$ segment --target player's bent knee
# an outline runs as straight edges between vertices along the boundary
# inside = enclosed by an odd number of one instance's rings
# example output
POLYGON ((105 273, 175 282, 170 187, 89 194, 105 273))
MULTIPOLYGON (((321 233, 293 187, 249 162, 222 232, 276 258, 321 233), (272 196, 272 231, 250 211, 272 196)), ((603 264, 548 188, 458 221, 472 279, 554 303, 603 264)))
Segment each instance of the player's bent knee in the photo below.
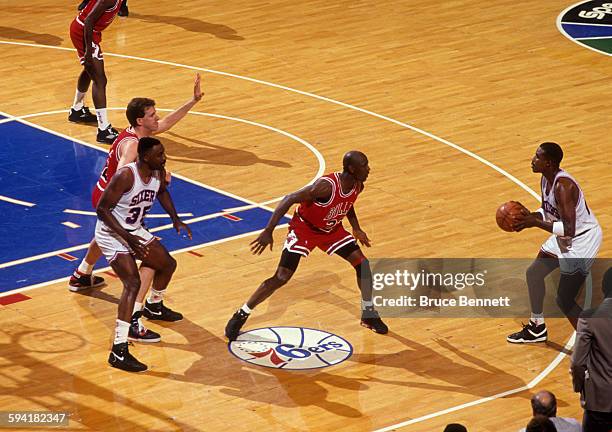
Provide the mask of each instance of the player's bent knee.
POLYGON ((177 260, 170 256, 168 256, 169 260, 168 259, 167 267, 170 272, 174 273, 177 267, 177 260))
POLYGON ((124 288, 129 291, 132 292, 136 293, 139 291, 141 282, 139 277, 137 276, 135 277, 131 277, 124 280, 124 288))
POLYGON ((291 278, 294 272, 288 269, 281 267, 282 268, 278 268, 274 278, 277 281, 278 287, 285 285, 291 278))

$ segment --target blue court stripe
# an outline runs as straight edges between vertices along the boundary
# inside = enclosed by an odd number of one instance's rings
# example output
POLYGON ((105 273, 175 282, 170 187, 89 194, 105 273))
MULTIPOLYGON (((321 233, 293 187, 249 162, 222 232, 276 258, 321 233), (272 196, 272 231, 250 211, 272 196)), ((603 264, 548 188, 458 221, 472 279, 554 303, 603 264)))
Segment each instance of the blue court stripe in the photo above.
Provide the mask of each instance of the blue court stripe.
POLYGON ((612 26, 600 26, 602 25, 595 26, 585 25, 581 25, 562 23, 563 28, 567 34, 574 38, 581 39, 579 38, 599 37, 612 36, 612 26))

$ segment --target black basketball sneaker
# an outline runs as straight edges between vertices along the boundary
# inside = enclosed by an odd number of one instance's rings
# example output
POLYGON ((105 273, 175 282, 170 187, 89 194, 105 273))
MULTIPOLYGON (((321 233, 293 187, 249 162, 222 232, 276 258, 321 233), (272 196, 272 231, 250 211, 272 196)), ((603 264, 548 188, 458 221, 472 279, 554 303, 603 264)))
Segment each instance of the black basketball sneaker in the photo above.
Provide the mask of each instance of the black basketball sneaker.
POLYGON ((523 327, 521 331, 512 334, 507 337, 507 341, 511 343, 528 343, 543 342, 547 340, 547 331, 545 323, 538 325, 536 325, 531 319, 527 325, 522 324, 523 327))
POLYGON ((362 310, 361 325, 365 327, 370 329, 379 334, 388 334, 388 328, 386 324, 382 321, 377 311, 370 307, 365 308, 367 309, 362 310))
POLYGON ((150 320, 159 320, 172 322, 177 321, 183 319, 183 315, 166 307, 163 303, 163 301, 156 303, 151 303, 147 300, 145 303, 142 313, 144 316, 150 320))
POLYGON ((96 276, 80 273, 77 269, 71 277, 69 281, 69 290, 73 292, 77 292, 88 289, 97 287, 105 284, 104 278, 96 276))
POLYGON ((68 117, 68 121, 76 123, 95 124, 97 123, 97 116, 91 113, 88 107, 83 106, 82 108, 78 110, 70 109, 70 113, 68 117))
POLYGON ((230 342, 236 340, 236 339, 240 333, 240 330, 245 323, 249 316, 250 315, 246 313, 241 309, 240 309, 234 313, 232 317, 228 322, 225 328, 225 334, 230 342))
POLYGON ((131 319, 130 326, 128 334, 128 340, 145 343, 155 343, 161 341, 161 336, 157 333, 145 327, 140 325, 139 319, 143 313, 140 311, 134 313, 131 319))
POLYGON ((139 372, 147 370, 147 366, 140 362, 129 353, 128 346, 128 342, 118 344, 114 345, 109 355, 108 361, 111 366, 116 368, 130 372, 139 372))

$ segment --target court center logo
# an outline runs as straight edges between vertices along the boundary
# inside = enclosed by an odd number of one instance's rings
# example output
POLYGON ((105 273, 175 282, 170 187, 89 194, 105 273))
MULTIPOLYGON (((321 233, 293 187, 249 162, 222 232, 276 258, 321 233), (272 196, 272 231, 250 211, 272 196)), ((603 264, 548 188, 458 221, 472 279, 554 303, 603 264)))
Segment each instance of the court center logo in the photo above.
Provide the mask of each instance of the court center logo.
POLYGON ((250 330, 243 333, 234 341, 229 344, 229 349, 232 354, 244 361, 261 366, 280 369, 302 370, 329 367, 343 362, 352 355, 353 349, 350 343, 340 336, 321 330, 299 327, 269 327, 258 329, 250 330))
POLYGON ((574 42, 587 48, 608 55, 612 55, 612 1, 598 0, 595 1, 591 0, 578 3, 571 6, 562 12, 558 17, 557 24, 559 31, 574 42))

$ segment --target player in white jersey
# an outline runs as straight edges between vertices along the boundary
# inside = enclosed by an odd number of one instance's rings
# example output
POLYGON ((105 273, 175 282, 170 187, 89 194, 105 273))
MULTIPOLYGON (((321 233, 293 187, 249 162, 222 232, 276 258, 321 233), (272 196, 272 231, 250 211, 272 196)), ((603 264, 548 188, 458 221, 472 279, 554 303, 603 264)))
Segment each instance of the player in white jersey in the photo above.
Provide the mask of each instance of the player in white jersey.
POLYGON ((595 216, 587 204, 582 190, 575 179, 559 167, 564 153, 558 144, 546 141, 538 147, 531 163, 533 172, 542 174, 541 185, 542 207, 531 214, 526 208, 513 226, 517 232, 525 228, 538 227, 552 234, 542 246, 538 255, 526 272, 531 308, 531 318, 521 331, 508 335, 507 341, 513 343, 543 342, 547 340, 547 331, 543 314, 543 307, 545 292, 544 278, 556 268, 560 268, 560 278, 556 302, 575 329, 582 309, 575 301, 577 295, 589 272, 602 241, 602 230, 595 216))
POLYGON ((176 262, 161 243, 143 227, 142 222, 146 213, 151 207, 156 197, 170 216, 178 233, 184 228, 191 239, 191 231, 178 217, 166 185, 164 165, 166 161, 164 148, 160 141, 150 136, 139 139, 138 148, 138 161, 127 165, 117 171, 101 197, 97 208, 98 220, 95 232, 95 240, 113 269, 122 281, 124 287, 120 301, 113 345, 108 362, 114 367, 133 372, 146 370, 147 366, 135 359, 128 351, 128 336, 134 303, 140 287, 140 278, 135 258, 139 258, 144 265, 155 270, 152 293, 161 300, 176 268, 176 262))

